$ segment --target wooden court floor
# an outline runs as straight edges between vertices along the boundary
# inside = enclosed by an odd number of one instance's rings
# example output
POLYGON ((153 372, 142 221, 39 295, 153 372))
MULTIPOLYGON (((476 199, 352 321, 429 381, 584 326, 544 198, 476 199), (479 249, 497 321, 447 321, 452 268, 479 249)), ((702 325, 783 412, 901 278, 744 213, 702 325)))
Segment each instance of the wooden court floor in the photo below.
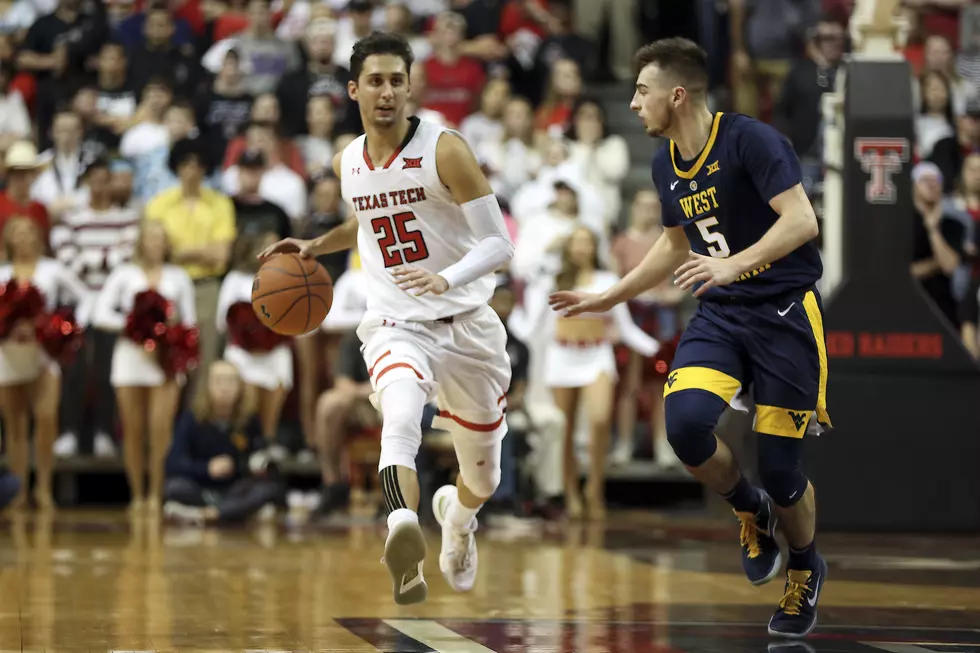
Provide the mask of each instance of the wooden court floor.
POLYGON ((504 519, 480 528, 478 584, 471 594, 452 594, 437 571, 438 538, 432 530, 427 571, 431 597, 424 605, 400 608, 392 603, 389 579, 380 561, 384 531, 370 520, 345 521, 318 527, 284 521, 234 529, 206 530, 128 519, 119 512, 61 512, 52 517, 8 517, 0 526, 0 652, 181 651, 186 653, 260 651, 336 651, 372 653, 602 652, 621 653, 861 652, 888 651, 899 653, 980 651, 980 538, 821 535, 820 546, 830 565, 830 576, 821 598, 821 625, 807 644, 785 645, 766 636, 765 624, 781 594, 782 582, 755 589, 740 574, 736 527, 732 522, 660 517, 649 514, 614 514, 605 526, 530 523, 504 519))

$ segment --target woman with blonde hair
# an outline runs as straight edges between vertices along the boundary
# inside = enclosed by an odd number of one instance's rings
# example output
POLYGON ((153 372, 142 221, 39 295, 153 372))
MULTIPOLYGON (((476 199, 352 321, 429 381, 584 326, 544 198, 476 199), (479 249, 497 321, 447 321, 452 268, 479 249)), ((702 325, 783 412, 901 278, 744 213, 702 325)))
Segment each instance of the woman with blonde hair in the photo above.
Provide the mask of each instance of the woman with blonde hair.
MULTIPOLYGON (((4 436, 8 461, 14 474, 26 482, 29 464, 28 445, 29 420, 33 416, 35 427, 35 453, 36 481, 34 496, 38 508, 49 509, 53 507, 52 489, 53 447, 58 427, 58 409, 61 391, 60 367, 44 351, 38 342, 34 322, 24 320, 13 325, 7 339, 0 343, 0 410, 4 423, 4 436)), ((59 298, 66 294, 72 297, 77 304, 79 321, 84 322, 89 309, 90 293, 77 276, 57 261, 43 256, 45 245, 39 226, 28 217, 15 217, 8 221, 3 230, 3 243, 8 262, 0 266, 0 283, 16 282, 21 285, 33 285, 44 299, 44 311, 51 313, 57 308, 59 298)), ((24 504, 24 488, 12 504, 16 509, 24 504)))
POLYGON ((584 511, 579 485, 579 472, 574 443, 580 403, 584 403, 590 426, 589 471, 586 489, 587 512, 591 518, 602 519, 605 515, 604 483, 617 377, 616 364, 611 341, 616 333, 629 348, 651 357, 659 350, 660 344, 641 330, 633 321, 626 305, 618 305, 606 315, 588 314, 567 318, 558 316, 548 308, 548 297, 555 290, 574 290, 600 293, 619 282, 616 274, 600 269, 598 253, 599 237, 587 227, 578 227, 570 234, 561 251, 561 268, 557 274, 529 287, 525 293, 525 311, 515 322, 513 315, 510 322, 515 335, 527 342, 534 333, 543 332, 550 338, 545 350, 544 384, 551 389, 555 402, 566 417, 564 464, 566 513, 573 518, 579 518, 584 511))
POLYGON ((252 312, 251 303, 252 284, 261 263, 257 255, 278 239, 278 235, 272 232, 250 236, 240 236, 233 246, 231 270, 225 277, 219 293, 217 317, 218 332, 229 335, 223 358, 234 365, 249 390, 256 396, 263 435, 270 444, 274 442, 281 412, 286 396, 293 386, 294 376, 292 354, 288 339, 277 336, 259 323, 252 312), (249 336, 235 327, 249 326, 262 332, 257 339, 265 342, 250 341, 249 336), (235 310, 244 311, 244 318, 236 326, 233 315, 235 310))
POLYGON ((174 438, 166 463, 167 477, 164 513, 169 518, 200 523, 245 521, 267 505, 274 505, 282 499, 284 486, 266 452, 261 451, 264 442, 257 424, 251 394, 235 366, 226 361, 215 361, 208 369, 203 391, 198 393, 192 409, 181 414, 174 430, 174 438))
POLYGON ((125 334, 127 323, 141 294, 153 290, 169 302, 174 311, 169 319, 170 324, 196 325, 194 285, 184 269, 169 263, 170 245, 167 233, 161 223, 144 221, 132 261, 116 267, 107 279, 95 303, 93 324, 107 331, 123 332, 116 341, 111 368, 111 382, 116 391, 123 432, 124 461, 132 498, 131 513, 138 513, 145 509, 154 514, 159 512, 164 480, 164 463, 170 443, 183 378, 182 374, 168 374, 157 350, 151 351, 125 334), (149 431, 149 501, 144 491, 146 436, 149 431))

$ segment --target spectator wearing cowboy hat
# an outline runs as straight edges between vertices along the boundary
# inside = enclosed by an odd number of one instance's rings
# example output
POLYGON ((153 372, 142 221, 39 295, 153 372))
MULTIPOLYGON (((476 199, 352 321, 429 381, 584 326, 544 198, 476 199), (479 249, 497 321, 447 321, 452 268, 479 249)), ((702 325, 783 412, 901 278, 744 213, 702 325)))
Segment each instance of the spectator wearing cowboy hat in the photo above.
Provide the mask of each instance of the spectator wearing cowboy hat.
POLYGON ((13 143, 8 149, 4 159, 6 182, 5 190, 0 193, 0 234, 8 220, 14 217, 27 217, 39 226, 46 241, 50 223, 48 213, 44 205, 31 199, 30 194, 31 187, 39 172, 46 164, 43 158, 39 157, 37 149, 31 141, 21 140, 13 143))

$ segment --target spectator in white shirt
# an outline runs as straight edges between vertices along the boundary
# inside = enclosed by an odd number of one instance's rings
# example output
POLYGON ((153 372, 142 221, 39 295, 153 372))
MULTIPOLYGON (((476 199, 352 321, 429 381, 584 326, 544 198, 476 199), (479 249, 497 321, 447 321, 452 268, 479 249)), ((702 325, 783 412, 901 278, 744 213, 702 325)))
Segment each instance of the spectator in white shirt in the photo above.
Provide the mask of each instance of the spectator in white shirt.
POLYGON ((331 137, 334 127, 334 108, 330 96, 323 95, 310 97, 307 103, 306 117, 309 133, 296 138, 296 143, 302 155, 307 173, 312 177, 322 171, 331 167, 334 152, 331 137))
POLYGON ((499 140, 484 143, 476 152, 479 158, 485 162, 491 173, 489 181, 495 193, 504 198, 510 200, 521 186, 533 178, 537 173, 542 164, 541 156, 535 148, 534 137, 533 111, 529 101, 520 97, 513 97, 506 105, 503 117, 504 130, 499 140))
POLYGON ((139 122, 127 130, 122 137, 120 145, 120 154, 126 158, 133 159, 169 143, 169 136, 163 119, 172 100, 172 91, 167 81, 161 78, 151 78, 143 89, 141 105, 137 111, 139 122))
POLYGON ((4 152, 15 141, 32 137, 32 129, 30 116, 20 92, 16 90, 9 90, 9 84, 15 73, 12 62, 3 60, 0 64, 0 153, 4 152))
POLYGON ((339 66, 347 67, 355 44, 361 39, 371 34, 373 27, 373 14, 374 8, 370 0, 351 0, 347 6, 347 15, 338 21, 333 62, 339 66))
MULTIPOLYGON (((277 140, 273 126, 260 123, 253 123, 246 133, 247 149, 262 152, 269 164, 262 176, 259 191, 261 197, 281 207, 294 222, 305 217, 308 199, 306 185, 302 177, 283 164, 278 156, 277 140)), ((237 163, 222 174, 222 189, 228 196, 235 196, 240 192, 239 169, 237 163)))
POLYGON ((567 136, 571 140, 568 161, 577 167, 582 180, 596 190, 602 197, 605 210, 606 231, 618 221, 621 205, 621 184, 629 170, 630 159, 626 140, 621 136, 610 133, 601 106, 594 100, 582 100, 576 108, 567 136))
MULTIPOLYGON (((80 279, 93 295, 101 290, 110 270, 130 260, 139 234, 139 214, 135 209, 116 205, 112 196, 112 174, 108 160, 98 159, 88 165, 81 179, 89 198, 83 206, 67 212, 62 222, 51 230, 50 243, 55 258, 80 279)), ((90 387, 95 389, 95 398, 90 407, 94 413, 92 449, 96 456, 109 457, 116 455, 113 435, 115 428, 115 397, 109 378, 115 334, 90 327, 86 332, 86 344, 71 365, 66 366, 63 371, 65 387, 90 387)), ((61 435, 53 446, 57 457, 71 457, 78 453, 81 438, 83 452, 89 449, 84 430, 87 392, 65 392, 61 400, 61 435)))
POLYGON ((509 82, 504 79, 496 78, 489 81, 485 86, 481 94, 480 109, 463 120, 460 126, 461 133, 474 150, 481 148, 485 143, 501 141, 504 131, 503 117, 505 108, 510 100, 511 90, 509 82))
POLYGON ((424 61, 432 54, 432 45, 426 37, 413 32, 413 14, 406 0, 391 0, 385 8, 385 31, 402 36, 409 42, 415 61, 424 61))
POLYGON ((65 108, 56 112, 52 125, 52 133, 53 149, 45 152, 42 156, 50 160, 50 165, 37 178, 32 185, 30 193, 32 199, 45 205, 50 215, 56 220, 67 211, 85 204, 88 199, 87 190, 81 186, 80 179, 85 163, 82 145, 83 127, 81 117, 71 109, 65 108))
POLYGON ((168 102, 169 106, 165 106, 161 124, 144 123, 128 131, 121 144, 121 154, 133 164, 133 189, 135 197, 141 202, 147 202, 156 195, 177 185, 180 181, 169 167, 170 145, 182 139, 195 137, 198 133, 193 105, 184 101, 168 102))

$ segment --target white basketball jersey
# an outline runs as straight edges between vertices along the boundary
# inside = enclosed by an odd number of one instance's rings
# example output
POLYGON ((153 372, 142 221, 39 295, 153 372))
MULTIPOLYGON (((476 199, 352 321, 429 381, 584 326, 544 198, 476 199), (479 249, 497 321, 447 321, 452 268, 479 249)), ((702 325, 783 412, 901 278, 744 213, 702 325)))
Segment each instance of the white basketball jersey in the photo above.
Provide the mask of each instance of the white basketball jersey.
POLYGON ((452 288, 442 295, 427 294, 416 298, 414 290, 403 291, 395 283, 390 270, 405 263, 436 274, 459 260, 479 242, 470 229, 461 210, 439 177, 436 164, 436 146, 445 128, 413 117, 412 124, 404 143, 386 162, 371 163, 364 134, 346 146, 341 158, 342 197, 354 208, 359 226, 357 244, 363 272, 367 280, 367 312, 397 321, 429 321, 452 316, 485 305, 493 294, 495 279, 492 274, 460 287, 452 288))

